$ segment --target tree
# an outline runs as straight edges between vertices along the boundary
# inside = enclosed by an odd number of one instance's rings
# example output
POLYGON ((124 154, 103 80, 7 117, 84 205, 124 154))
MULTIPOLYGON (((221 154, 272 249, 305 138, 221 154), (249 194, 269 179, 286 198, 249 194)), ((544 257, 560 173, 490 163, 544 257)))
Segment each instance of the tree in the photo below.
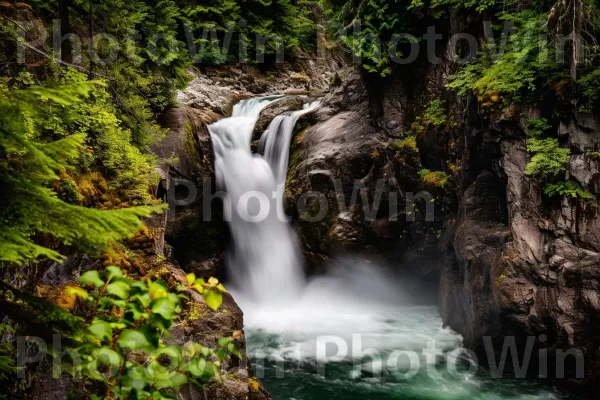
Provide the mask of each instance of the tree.
POLYGON ((570 76, 573 81, 577 81, 579 64, 583 62, 584 35, 594 43, 596 41, 593 29, 596 25, 594 20, 597 14, 595 5, 593 0, 559 0, 554 5, 548 14, 548 21, 555 35, 558 35, 561 42, 569 38, 571 43, 571 48, 569 56, 569 64, 570 76), (589 31, 590 27, 593 31, 589 31), (566 35, 566 37, 559 37, 566 35))
POLYGON ((74 245, 83 250, 92 250, 98 247, 104 247, 109 243, 126 238, 143 226, 141 219, 165 208, 145 206, 108 211, 102 211, 66 203, 60 199, 49 185, 58 179, 58 172, 72 167, 73 161, 82 150, 85 138, 83 134, 67 136, 58 140, 45 135, 36 122, 41 110, 50 106, 67 108, 79 102, 101 83, 91 80, 53 88, 34 87, 20 90, 0 90, 0 107, 3 111, 0 115, 0 185, 3 189, 0 198, 0 261, 20 263, 41 257, 60 259, 60 254, 49 245, 51 237, 66 245, 74 245))

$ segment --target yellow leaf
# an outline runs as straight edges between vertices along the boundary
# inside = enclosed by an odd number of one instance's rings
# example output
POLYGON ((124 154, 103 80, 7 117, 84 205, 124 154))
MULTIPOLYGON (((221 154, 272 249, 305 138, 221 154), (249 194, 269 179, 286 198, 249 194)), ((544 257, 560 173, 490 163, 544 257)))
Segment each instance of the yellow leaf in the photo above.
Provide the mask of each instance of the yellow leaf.
POLYGON ((212 287, 218 286, 219 282, 216 278, 212 277, 210 277, 208 281, 208 285, 212 287))
POLYGON ((218 289, 223 292, 227 292, 226 288, 221 284, 218 284, 217 286, 217 290, 218 289))
POLYGON ((196 278, 194 273, 191 273, 187 275, 186 280, 189 285, 191 285, 195 282, 196 278))
POLYGON ((203 286, 198 284, 195 284, 191 287, 200 293, 202 294, 204 291, 204 290, 203 286))
POLYGON ((204 279, 202 278, 198 278, 197 280, 196 278, 195 284, 204 286, 205 284, 206 286, 206 283, 204 279))

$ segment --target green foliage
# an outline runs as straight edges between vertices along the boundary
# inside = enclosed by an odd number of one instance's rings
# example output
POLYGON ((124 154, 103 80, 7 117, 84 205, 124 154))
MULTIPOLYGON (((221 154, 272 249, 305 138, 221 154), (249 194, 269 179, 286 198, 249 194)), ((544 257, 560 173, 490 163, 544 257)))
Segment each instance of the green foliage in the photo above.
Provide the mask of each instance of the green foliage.
POLYGON ((593 195, 582 187, 577 183, 570 180, 565 182, 551 183, 546 184, 544 188, 544 193, 550 197, 557 196, 568 196, 572 198, 579 198, 591 200, 595 198, 593 195))
POLYGON ((438 127, 445 125, 447 119, 444 101, 437 99, 429 102, 427 106, 425 114, 423 115, 423 119, 427 125, 438 127))
POLYGON ((83 202, 84 198, 76 184, 72 179, 67 179, 63 181, 62 180, 60 185, 59 194, 60 199, 70 204, 80 205, 83 202))
POLYGON ((44 128, 52 118, 47 117, 62 112, 68 113, 79 105, 101 83, 90 81, 83 81, 55 87, 32 87, 25 89, 0 91, 0 107, 3 111, 0 117, 0 184, 3 189, 0 196, 3 206, 0 212, 0 260, 20 263, 43 256, 58 260, 59 253, 36 242, 33 235, 45 234, 50 235, 66 245, 75 245, 81 249, 90 250, 127 237, 142 226, 140 219, 161 210, 155 207, 140 207, 106 212, 82 207, 64 202, 47 186, 58 177, 57 172, 71 167, 74 161, 82 152, 86 138, 83 132, 57 138, 52 129, 44 128))
POLYGON ((449 175, 442 171, 431 171, 427 169, 421 169, 418 173, 423 183, 429 186, 434 187, 444 188, 447 183, 449 179, 449 175))
POLYGON ((477 1, 471 0, 464 2, 457 0, 366 0, 359 3, 346 0, 321 0, 326 16, 341 25, 344 29, 333 32, 352 53, 361 60, 362 66, 367 72, 376 73, 382 76, 388 76, 392 70, 391 66, 393 62, 390 57, 405 57, 410 51, 410 46, 415 43, 419 44, 425 18, 441 19, 445 15, 466 11, 482 11, 493 7, 498 2, 494 0, 477 1), (399 35, 401 32, 413 35, 413 37, 399 35))
POLYGON ((294 56, 298 49, 311 50, 315 49, 316 25, 311 16, 311 7, 315 4, 315 0, 302 0, 294 2, 287 0, 251 0, 247 1, 237 0, 211 0, 200 2, 196 0, 182 1, 182 19, 193 35, 197 53, 192 62, 211 64, 239 61, 240 55, 243 61, 252 55, 251 60, 261 54, 272 55, 283 51, 294 56), (256 38, 261 37, 265 39, 264 44, 256 38))
POLYGON ((209 278, 208 282, 201 278, 196 279, 195 274, 191 273, 186 277, 187 283, 194 289, 203 295, 208 306, 216 312, 220 306, 222 302, 222 293, 226 292, 224 286, 215 278, 209 278))
MULTIPOLYGON (((16 354, 15 349, 12 343, 2 341, 4 342, 0 342, 0 380, 14 379, 14 377, 18 371, 16 364, 16 354)), ((0 338, 7 334, 11 335, 15 333, 14 327, 9 324, 4 323, 0 323, 0 338)), ((0 398, 2 398, 1 394, 0 398)))
POLYGON ((527 140, 527 149, 531 156, 531 158, 525 170, 525 175, 540 175, 544 178, 554 177, 565 172, 570 158, 570 150, 560 147, 557 139, 553 138, 540 138, 534 137, 527 140))
MULTIPOLYGON (((149 189, 154 180, 154 158, 143 153, 134 143, 131 132, 119 118, 119 111, 107 90, 105 81, 101 81, 90 90, 88 95, 64 107, 48 104, 38 109, 35 118, 29 118, 27 127, 31 136, 37 131, 41 131, 54 137, 85 136, 85 151, 79 153, 76 164, 80 172, 101 171, 110 181, 112 189, 123 199, 135 204, 146 204, 152 201, 149 189)), ((59 73, 58 85, 85 84, 88 77, 70 68, 59 73)), ((81 203, 76 193, 72 193, 74 201, 65 200, 73 204, 81 203)))
POLYGON ((580 107, 580 111, 586 111, 590 112, 596 109, 600 106, 600 69, 596 68, 587 74, 583 75, 579 82, 583 96, 584 96, 584 101, 580 107))
POLYGON ((587 152, 586 151, 585 156, 596 160, 600 160, 600 152, 596 151, 590 151, 592 152, 587 152))
POLYGON ((429 102, 427 105, 423 114, 416 117, 414 122, 411 125, 411 130, 417 134, 424 133, 429 127, 440 128, 445 125, 447 120, 445 106, 445 102, 441 100, 437 99, 429 102))
POLYGON ((537 136, 543 133, 552 127, 548 124, 548 120, 544 118, 539 118, 541 119, 532 119, 528 120, 527 124, 527 128, 530 134, 534 136, 537 136))
POLYGON ((416 153, 418 153, 419 150, 417 144, 415 136, 409 136, 396 143, 396 147, 400 150, 402 151, 406 151, 416 153))
POLYGON ((534 10, 528 9, 515 14, 504 13, 499 16, 502 21, 514 23, 516 30, 507 37, 503 35, 496 43, 487 43, 477 57, 452 77, 448 87, 461 95, 476 95, 482 105, 491 106, 503 99, 505 103, 534 101, 540 98, 535 94, 550 78, 566 72, 556 63, 551 44, 545 39, 546 29, 544 22, 547 17, 545 13, 538 13, 534 10), (502 54, 499 50, 496 55, 492 50, 499 49, 501 41, 506 41, 506 47, 502 54))
MULTIPOLYGON (((102 278, 98 271, 88 271, 82 275, 80 281, 88 290, 76 287, 70 288, 70 294, 77 296, 82 303, 89 322, 85 334, 70 338, 79 344, 71 356, 76 362, 73 369, 69 371, 77 381, 83 381, 84 393, 92 398, 143 399, 175 399, 178 391, 184 384, 191 383, 202 385, 212 380, 220 371, 219 366, 231 353, 241 359, 241 355, 234 342, 234 338, 219 338, 216 350, 192 342, 184 348, 176 344, 166 344, 162 338, 170 336, 169 329, 175 324, 188 300, 183 286, 178 287, 178 293, 171 292, 165 284, 151 281, 145 282, 128 279, 118 267, 107 267, 102 278), (88 380, 100 383, 102 387, 85 385, 88 380)), ((225 289, 212 277, 208 284, 198 282, 192 275, 187 278, 192 285, 190 289, 200 289, 209 305, 217 309, 222 301, 216 301, 211 295, 225 289)))
MULTIPOLYGON (((335 32, 344 45, 357 57, 361 60, 362 66, 366 71, 386 76, 391 73, 388 56, 388 44, 394 40, 400 44, 408 44, 407 39, 402 39, 396 36, 396 32, 408 32, 409 19, 411 18, 410 1, 402 0, 398 2, 387 0, 367 0, 361 3, 359 8, 353 1, 335 0, 325 0, 323 2, 327 16, 345 27, 344 31, 335 32)), ((401 57, 402 51, 398 50, 396 54, 401 57)))

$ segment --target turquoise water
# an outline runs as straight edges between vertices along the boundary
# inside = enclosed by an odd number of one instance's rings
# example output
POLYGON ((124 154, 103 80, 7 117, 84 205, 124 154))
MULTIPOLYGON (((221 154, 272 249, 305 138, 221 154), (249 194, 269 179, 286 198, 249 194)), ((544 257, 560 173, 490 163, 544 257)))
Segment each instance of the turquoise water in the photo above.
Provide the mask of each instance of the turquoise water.
MULTIPOLYGON (((281 304, 256 304, 239 294, 233 295, 239 300, 245 315, 248 351, 255 373, 275 400, 419 400, 452 399, 501 400, 507 399, 540 400, 572 399, 568 395, 536 381, 511 378, 494 379, 482 368, 477 368, 473 357, 466 354, 462 344, 462 337, 448 328, 444 328, 436 306, 411 305, 408 288, 403 288, 388 277, 379 275, 371 267, 343 268, 330 276, 319 278, 309 283, 302 296, 294 301, 281 304)), ((480 360, 483 366, 488 360, 480 360)))
POLYGON ((413 376, 400 376, 389 370, 385 361, 380 373, 374 374, 369 357, 355 363, 351 355, 342 360, 325 363, 324 375, 317 367, 317 357, 308 350, 315 344, 315 336, 300 328, 291 326, 289 331, 270 332, 262 328, 250 328, 247 333, 249 353, 254 360, 253 364, 255 372, 275 400, 371 400, 422 400, 457 399, 500 400, 504 399, 541 400, 566 399, 571 397, 554 389, 529 380, 509 378, 494 379, 484 371, 468 373, 471 363, 466 355, 456 361, 448 360, 449 354, 460 347, 460 336, 443 328, 436 307, 401 307, 396 316, 388 315, 374 324, 386 334, 380 335, 371 334, 362 341, 380 350, 381 358, 385 360, 393 350, 408 350, 422 353, 422 349, 427 347, 427 341, 435 340, 442 353, 429 365, 422 356, 421 369, 413 376), (448 372, 448 364, 456 365, 456 371, 448 372))

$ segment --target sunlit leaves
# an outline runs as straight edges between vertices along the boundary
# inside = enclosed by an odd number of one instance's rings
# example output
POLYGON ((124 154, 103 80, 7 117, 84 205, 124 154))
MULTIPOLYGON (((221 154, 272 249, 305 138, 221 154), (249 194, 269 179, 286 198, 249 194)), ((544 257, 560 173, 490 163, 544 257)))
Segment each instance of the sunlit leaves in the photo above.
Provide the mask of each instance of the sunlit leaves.
POLYGON ((117 343, 121 348, 134 350, 141 349, 147 349, 152 347, 150 342, 146 336, 141 331, 135 330, 126 330, 120 334, 117 343))
POLYGON ((556 176, 565 172, 570 158, 570 149, 560 147, 557 139, 553 138, 540 138, 534 137, 527 140, 527 151, 531 154, 531 158, 525 169, 525 175, 534 175, 538 174, 546 178, 556 176))
POLYGON ((71 286, 67 287, 65 293, 67 294, 76 296, 84 300, 87 300, 88 296, 88 294, 85 290, 78 287, 74 287, 71 286))
POLYGON ((219 309, 223 301, 223 295, 226 291, 225 287, 214 277, 209 278, 208 283, 202 278, 196 279, 195 274, 191 273, 186 278, 187 282, 193 289, 202 294, 208 306, 215 311, 219 309))
POLYGON ((124 277, 123 273, 119 267, 114 266, 110 266, 106 268, 106 271, 107 279, 110 280, 114 278, 119 278, 124 277))
MULTIPOLYGON (((119 399, 140 398, 167 399, 185 383, 192 382, 202 384, 210 381, 219 371, 219 364, 232 354, 241 359, 242 355, 234 342, 242 336, 240 331, 234 332, 231 338, 219 338, 216 350, 194 342, 184 348, 173 344, 166 346, 161 338, 169 337, 169 330, 174 324, 182 310, 182 302, 188 301, 182 286, 178 294, 174 293, 162 282, 130 280, 118 267, 108 267, 103 276, 97 271, 89 271, 81 276, 81 283, 92 291, 87 291, 81 288, 71 288, 97 314, 88 327, 84 342, 76 350, 82 362, 71 374, 80 374, 86 378, 107 384, 112 396, 119 399)), ((206 281, 191 274, 186 279, 188 286, 200 288, 208 305, 215 310, 220 306, 225 289, 217 279, 211 278, 206 281)))
POLYGON ((88 329, 90 333, 101 341, 110 341, 112 337, 112 328, 110 323, 105 321, 99 320, 94 320, 88 329))
POLYGON ((96 287, 100 287, 104 285, 104 281, 101 279, 98 271, 89 271, 80 276, 80 283, 86 285, 86 284, 90 284, 96 286, 96 287))
POLYGON ((556 196, 565 196, 573 198, 579 198, 589 200, 594 200, 594 195, 585 189, 580 185, 574 181, 568 180, 569 181, 555 183, 555 184, 550 183, 545 185, 544 190, 545 194, 551 197, 556 196))
POLYGON ((111 283, 106 287, 106 291, 107 293, 115 296, 121 299, 126 299, 128 296, 130 287, 126 281, 114 281, 116 282, 111 283))

